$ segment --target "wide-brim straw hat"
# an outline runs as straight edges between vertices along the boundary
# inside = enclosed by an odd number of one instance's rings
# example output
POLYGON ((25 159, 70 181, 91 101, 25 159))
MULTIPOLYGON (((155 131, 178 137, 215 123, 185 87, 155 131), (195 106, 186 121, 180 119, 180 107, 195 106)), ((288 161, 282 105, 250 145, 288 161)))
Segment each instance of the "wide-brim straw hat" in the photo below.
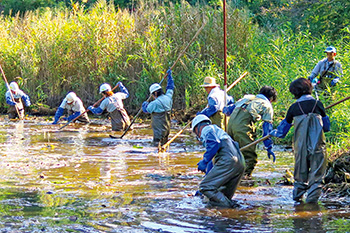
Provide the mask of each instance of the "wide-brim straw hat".
POLYGON ((211 77, 205 77, 203 85, 200 86, 203 87, 218 87, 219 85, 220 84, 216 84, 216 82, 215 78, 211 77))

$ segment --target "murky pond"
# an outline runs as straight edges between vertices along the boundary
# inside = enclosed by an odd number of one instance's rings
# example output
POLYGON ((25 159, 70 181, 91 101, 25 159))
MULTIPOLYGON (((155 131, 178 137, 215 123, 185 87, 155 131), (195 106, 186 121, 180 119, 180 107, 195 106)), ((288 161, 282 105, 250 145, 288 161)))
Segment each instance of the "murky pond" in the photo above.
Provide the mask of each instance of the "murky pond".
MULTIPOLYGON (((35 118, 21 122, 10 122, 3 115, 0 120, 0 226, 1 232, 319 232, 350 231, 350 213, 348 200, 329 200, 322 198, 319 205, 296 205, 291 196, 292 186, 277 185, 287 169, 293 170, 293 157, 291 151, 277 151, 277 160, 275 164, 268 160, 265 151, 261 151, 258 165, 252 175, 258 184, 252 187, 239 187, 234 197, 240 204, 240 208, 232 209, 207 208, 200 198, 193 196, 203 175, 196 170, 196 164, 202 158, 203 148, 195 142, 193 135, 187 132, 171 145, 169 153, 159 154, 156 148, 151 146, 152 133, 149 124, 135 124, 134 130, 130 132, 122 139, 113 139, 109 137, 111 127, 107 121, 95 120, 95 124, 86 125, 72 124, 59 131, 59 125, 52 125, 44 118, 35 118)), ((176 133, 179 128, 172 128, 172 135, 176 133)))

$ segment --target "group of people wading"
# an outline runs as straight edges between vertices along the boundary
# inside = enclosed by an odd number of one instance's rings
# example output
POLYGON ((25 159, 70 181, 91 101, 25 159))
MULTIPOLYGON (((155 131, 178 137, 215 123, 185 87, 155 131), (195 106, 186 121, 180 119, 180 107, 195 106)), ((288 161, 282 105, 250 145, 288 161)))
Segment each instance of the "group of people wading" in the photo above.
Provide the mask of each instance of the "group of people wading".
MULTIPOLYGON (((208 104, 192 121, 192 130, 203 144, 206 149, 202 159, 198 164, 198 170, 205 173, 205 177, 201 182, 197 194, 206 196, 212 206, 234 207, 236 204, 231 199, 241 179, 249 180, 257 163, 256 145, 240 151, 240 148, 254 142, 257 138, 255 123, 263 120, 262 128, 264 136, 284 138, 294 122, 294 153, 295 159, 293 200, 302 201, 305 193, 307 203, 317 203, 321 193, 322 182, 326 167, 325 146, 325 139, 324 132, 330 131, 330 121, 321 102, 311 96, 313 90, 334 86, 338 83, 342 74, 341 64, 334 59, 336 52, 335 47, 328 47, 325 51, 328 56, 317 64, 308 79, 304 78, 299 78, 290 83, 289 90, 296 100, 288 109, 285 119, 278 125, 277 129, 273 129, 273 108, 271 103, 277 101, 277 91, 272 86, 263 86, 257 95, 248 94, 236 102, 220 88, 213 77, 205 77, 202 85, 208 94, 208 104), (224 125, 225 114, 229 119, 226 133, 224 129, 224 125)), ((170 130, 170 113, 173 103, 172 99, 175 87, 171 69, 167 73, 167 84, 165 94, 159 82, 152 84, 149 88, 150 95, 154 98, 151 102, 145 101, 142 105, 142 111, 152 115, 153 143, 157 146, 167 143, 170 130)), ((101 114, 106 110, 111 121, 113 131, 125 131, 130 125, 130 120, 122 101, 129 97, 129 92, 122 82, 118 82, 119 92, 114 93, 109 84, 105 83, 100 86, 99 91, 105 98, 98 107, 92 106, 87 107, 94 114, 101 114)), ((61 119, 69 121, 76 120, 86 123, 90 122, 89 118, 81 100, 74 92, 69 92, 56 111, 53 124, 57 124, 63 115, 65 108, 68 112, 68 117, 61 119)), ((18 113, 24 116, 23 100, 26 106, 30 106, 30 99, 24 92, 20 90, 16 82, 11 82, 5 99, 9 105, 9 118, 15 118, 18 113), (19 110, 17 114, 15 108, 19 110)), ((275 159, 272 139, 268 138, 263 142, 269 158, 275 159)))

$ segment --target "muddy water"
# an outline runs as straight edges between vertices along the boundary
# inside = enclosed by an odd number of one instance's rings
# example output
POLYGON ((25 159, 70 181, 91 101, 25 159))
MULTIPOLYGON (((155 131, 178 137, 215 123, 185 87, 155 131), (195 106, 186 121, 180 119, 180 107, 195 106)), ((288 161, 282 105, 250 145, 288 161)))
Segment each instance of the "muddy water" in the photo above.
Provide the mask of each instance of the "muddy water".
MULTIPOLYGON (((151 131, 148 124, 136 124, 134 130, 126 135, 123 140, 110 138, 109 123, 101 120, 96 124, 86 125, 72 124, 60 131, 58 125, 52 125, 43 118, 30 119, 23 122, 10 122, 2 117, 0 127, 0 232, 281 232, 312 232, 349 231, 350 227, 349 217, 348 200, 328 200, 322 199, 319 205, 296 205, 291 198, 292 186, 277 185, 287 169, 293 169, 293 159, 291 151, 277 151, 277 164, 270 162, 263 151, 259 154, 260 161, 253 175, 258 184, 252 187, 239 187, 234 197, 241 206, 236 209, 207 208, 200 198, 193 196, 203 175, 196 171, 196 164, 202 156, 203 148, 196 143, 193 136, 188 132, 180 137, 171 147, 169 153, 158 154, 157 149, 151 146, 151 131)), ((172 133, 178 132, 173 128, 172 133)))

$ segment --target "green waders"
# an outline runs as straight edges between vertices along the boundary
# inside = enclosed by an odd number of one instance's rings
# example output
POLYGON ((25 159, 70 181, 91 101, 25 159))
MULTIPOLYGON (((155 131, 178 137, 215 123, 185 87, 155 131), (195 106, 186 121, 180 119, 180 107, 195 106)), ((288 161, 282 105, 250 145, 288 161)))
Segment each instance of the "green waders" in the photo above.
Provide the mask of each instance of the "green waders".
MULTIPOLYGON (((227 133, 231 136, 234 141, 238 142, 239 146, 242 147, 251 143, 255 141, 256 137, 256 128, 252 116, 247 110, 243 108, 239 108, 239 109, 233 112, 230 117, 228 124, 228 128, 227 133)), ((246 169, 244 174, 250 176, 252 173, 255 166, 257 162, 256 145, 254 145, 242 151, 246 164, 246 169)))
POLYGON ((221 128, 225 130, 225 124, 224 119, 225 115, 221 112, 223 111, 218 111, 210 117, 210 119, 212 122, 212 124, 214 124, 221 128))
POLYGON ((293 200, 300 201, 303 195, 307 192, 306 202, 311 203, 317 202, 321 194, 322 182, 326 169, 325 146, 325 136, 324 136, 322 119, 319 114, 311 113, 307 115, 302 115, 294 117, 294 125, 295 129, 294 138, 294 154, 295 158, 294 177, 295 179, 293 193, 293 200))
POLYGON ((219 149, 213 160, 213 167, 201 182, 199 188, 201 193, 203 193, 210 200, 210 204, 215 206, 232 207, 233 205, 231 200, 244 172, 245 166, 244 158, 240 152, 238 144, 234 142, 230 139, 225 139, 221 141, 219 149))
MULTIPOLYGON (((86 112, 80 116, 80 117, 76 120, 81 122, 84 123, 90 123, 90 121, 88 117, 88 115, 86 112)), ((68 110, 68 115, 71 115, 75 113, 71 110, 68 110)))
POLYGON ((168 140, 168 138, 170 131, 170 111, 166 112, 157 113, 155 112, 151 114, 152 118, 152 123, 151 123, 153 131, 153 142, 154 146, 158 146, 158 145, 160 141, 161 146, 165 144, 168 140))
POLYGON ((124 131, 130 124, 130 120, 128 115, 124 108, 120 110, 116 109, 114 111, 109 113, 110 119, 111 117, 112 131, 124 131))
MULTIPOLYGON (((18 117, 18 114, 16 108, 14 105, 10 105, 8 109, 8 113, 9 119, 16 119, 14 118, 18 117)), ((20 116, 19 118, 23 119, 24 117, 24 107, 22 102, 20 98, 18 99, 14 99, 17 104, 16 103, 20 116)))

